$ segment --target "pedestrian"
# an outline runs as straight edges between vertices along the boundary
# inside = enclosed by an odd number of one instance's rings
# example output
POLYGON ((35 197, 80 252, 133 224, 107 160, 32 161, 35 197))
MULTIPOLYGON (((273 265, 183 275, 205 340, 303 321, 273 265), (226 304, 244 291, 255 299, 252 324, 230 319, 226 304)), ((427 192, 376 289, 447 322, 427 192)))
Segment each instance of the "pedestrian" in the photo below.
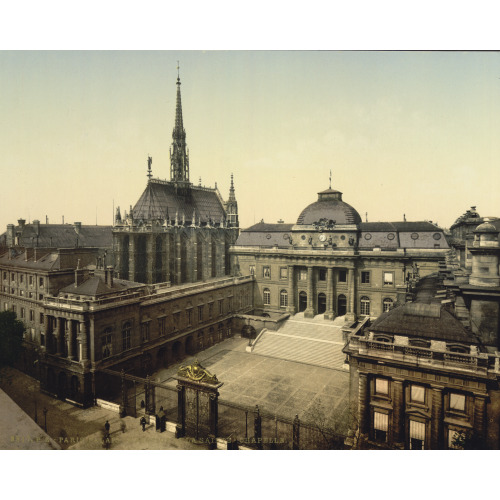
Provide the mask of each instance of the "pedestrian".
POLYGON ((106 422, 104 426, 107 434, 109 434, 110 429, 110 425, 108 420, 106 420, 106 422))
POLYGON ((123 433, 124 433, 126 429, 126 425, 124 421, 125 420, 121 420, 120 424, 120 428, 122 432, 123 433))
POLYGON ((145 431, 145 427, 147 422, 146 421, 145 417, 143 416, 140 421, 140 423, 142 427, 143 432, 145 431))

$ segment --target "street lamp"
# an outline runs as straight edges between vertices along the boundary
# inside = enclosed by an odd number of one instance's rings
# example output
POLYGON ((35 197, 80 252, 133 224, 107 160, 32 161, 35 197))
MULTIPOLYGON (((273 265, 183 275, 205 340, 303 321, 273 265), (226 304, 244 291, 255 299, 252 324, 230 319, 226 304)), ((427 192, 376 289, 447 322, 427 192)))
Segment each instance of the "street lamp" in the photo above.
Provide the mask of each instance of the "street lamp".
POLYGON ((44 419, 44 431, 47 432, 47 420, 46 418, 48 410, 44 407, 43 409, 44 419))

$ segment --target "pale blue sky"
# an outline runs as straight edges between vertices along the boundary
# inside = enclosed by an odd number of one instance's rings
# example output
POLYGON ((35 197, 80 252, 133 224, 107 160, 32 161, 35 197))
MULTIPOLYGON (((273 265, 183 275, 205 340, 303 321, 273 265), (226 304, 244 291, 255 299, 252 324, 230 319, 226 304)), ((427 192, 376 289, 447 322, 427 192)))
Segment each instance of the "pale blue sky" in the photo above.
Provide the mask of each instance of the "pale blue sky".
POLYGON ((328 187, 329 170, 333 173, 332 187, 345 193, 343 198, 371 221, 409 220, 433 220, 446 227, 473 204, 482 215, 500 215, 500 204, 497 194, 500 178, 500 54, 492 52, 208 52, 150 52, 0 52, 0 170, 4 183, 0 230, 20 217, 60 222, 63 214, 66 222, 96 223, 96 209, 99 224, 111 223, 113 201, 124 209, 136 202, 146 185, 147 154, 152 155, 154 177, 169 178, 169 149, 174 121, 176 65, 180 59, 184 121, 191 160, 191 181, 213 186, 216 180, 223 197, 227 198, 231 172, 234 176, 242 227, 264 218, 265 222, 294 222, 303 208, 317 199, 317 192, 328 187))

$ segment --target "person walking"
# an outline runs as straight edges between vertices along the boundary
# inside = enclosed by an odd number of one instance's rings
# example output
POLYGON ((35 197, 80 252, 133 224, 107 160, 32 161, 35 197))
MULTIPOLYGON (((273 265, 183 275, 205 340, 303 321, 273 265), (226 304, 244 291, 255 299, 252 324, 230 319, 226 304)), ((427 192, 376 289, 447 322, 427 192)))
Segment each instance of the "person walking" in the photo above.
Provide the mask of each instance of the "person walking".
POLYGON ((140 426, 141 424, 143 432, 145 431, 145 427, 147 422, 146 421, 145 417, 143 416, 140 421, 140 426))
POLYGON ((109 434, 110 429, 110 425, 108 420, 106 420, 106 422, 104 426, 105 428, 106 433, 109 434))

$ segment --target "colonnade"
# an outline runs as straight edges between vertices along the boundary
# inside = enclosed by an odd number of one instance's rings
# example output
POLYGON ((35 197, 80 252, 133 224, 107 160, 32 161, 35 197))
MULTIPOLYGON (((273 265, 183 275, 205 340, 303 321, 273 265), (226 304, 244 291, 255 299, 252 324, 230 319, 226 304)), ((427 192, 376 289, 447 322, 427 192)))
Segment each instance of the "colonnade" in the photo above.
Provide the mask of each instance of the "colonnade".
POLYGON ((70 360, 81 362, 89 359, 88 339, 86 321, 79 319, 73 319, 62 316, 53 316, 45 314, 44 319, 45 345, 47 353, 65 357, 70 360))

